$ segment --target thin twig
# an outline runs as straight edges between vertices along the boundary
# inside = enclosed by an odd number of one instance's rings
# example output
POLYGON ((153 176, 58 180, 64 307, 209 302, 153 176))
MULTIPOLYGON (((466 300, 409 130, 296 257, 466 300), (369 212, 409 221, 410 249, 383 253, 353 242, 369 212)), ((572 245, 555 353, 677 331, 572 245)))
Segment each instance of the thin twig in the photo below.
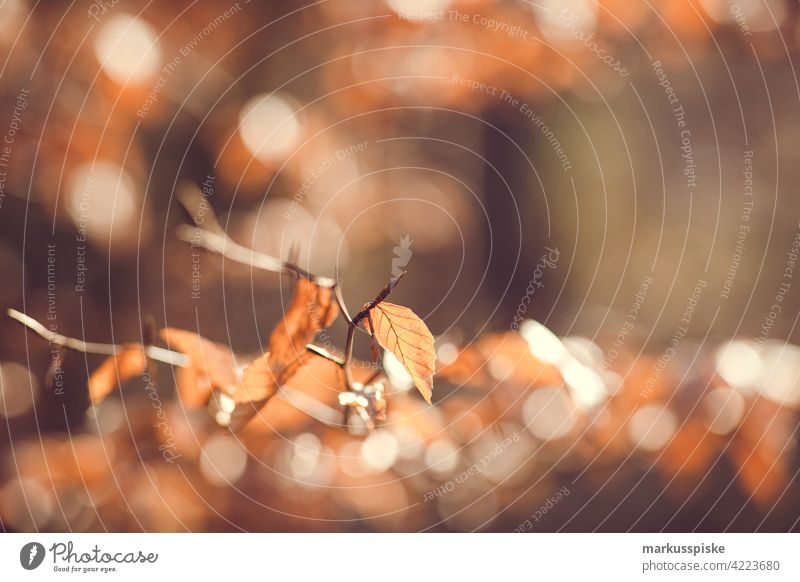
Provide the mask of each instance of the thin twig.
POLYGON ((306 347, 307 350, 336 364, 341 367, 345 366, 345 361, 337 356, 322 348, 313 344, 307 344, 306 347))
POLYGON ((253 267, 279 274, 289 274, 309 280, 322 287, 331 288, 336 284, 334 279, 314 275, 292 262, 282 260, 246 247, 235 242, 220 228, 210 207, 205 210, 202 221, 212 223, 213 230, 209 230, 200 224, 196 209, 200 207, 197 198, 203 194, 194 189, 184 187, 179 190, 177 198, 196 226, 180 225, 177 230, 177 237, 181 240, 217 253, 228 259, 253 267))
POLYGON ((354 382, 350 365, 352 358, 356 325, 354 324, 348 325, 348 330, 346 342, 344 359, 345 363, 344 367, 347 389, 352 391, 354 382))
POLYGON ((181 240, 217 253, 230 260, 252 267, 279 274, 290 274, 300 278, 307 279, 320 286, 330 288, 334 286, 335 282, 332 278, 316 276, 293 264, 240 245, 227 236, 214 233, 203 228, 184 224, 177 227, 176 235, 181 240))
MULTIPOLYGON (((7 315, 33 331, 46 340, 56 345, 84 353, 111 356, 119 354, 125 348, 121 345, 91 342, 65 336, 52 331, 35 319, 14 309, 7 309, 7 315)), ((150 345, 144 348, 146 356, 153 360, 179 367, 190 367, 190 360, 185 354, 157 346, 150 345)), ((340 366, 344 366, 344 360, 322 348, 313 344, 307 344, 306 347, 309 352, 329 360, 340 366)))
MULTIPOLYGON (((14 309, 7 309, 7 315, 22 324, 53 344, 81 352, 86 353, 110 356, 119 354, 124 348, 120 345, 89 342, 61 335, 49 329, 33 318, 14 309)), ((156 346, 149 346, 143 349, 148 358, 175 366, 184 367, 189 367, 189 359, 184 354, 156 346)))
POLYGON ((353 325, 352 319, 347 308, 342 295, 339 275, 338 268, 337 264, 335 268, 335 273, 336 285, 333 287, 334 295, 340 310, 348 325, 353 325))
POLYGON ((365 305, 363 309, 352 318, 352 324, 356 326, 366 317, 372 309, 385 300, 394 288, 407 272, 403 272, 398 276, 392 278, 386 286, 372 301, 365 305))
MULTIPOLYGON (((89 342, 65 336, 52 331, 35 319, 21 312, 11 308, 6 311, 8 316, 22 324, 53 344, 84 353, 111 356, 119 354, 125 347, 121 345, 89 342)), ((283 385, 280 390, 287 394, 277 396, 309 416, 330 426, 337 427, 341 426, 337 420, 340 415, 339 411, 311 396, 283 385)), ((190 359, 184 354, 156 346, 148 346, 143 349, 149 359, 179 367, 190 367, 190 359)), ((329 360, 341 367, 346 363, 342 359, 313 344, 306 345, 309 352, 329 360)))

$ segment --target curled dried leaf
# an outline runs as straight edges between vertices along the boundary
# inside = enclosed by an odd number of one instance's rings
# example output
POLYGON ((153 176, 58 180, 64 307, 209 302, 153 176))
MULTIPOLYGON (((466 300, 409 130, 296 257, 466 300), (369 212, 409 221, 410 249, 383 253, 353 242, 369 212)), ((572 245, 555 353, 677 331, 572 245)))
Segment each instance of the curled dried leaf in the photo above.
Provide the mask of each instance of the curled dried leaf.
POLYGON ((244 369, 235 398, 238 402, 255 402, 264 401, 273 395, 276 390, 293 376, 304 363, 313 356, 310 352, 304 351, 289 365, 274 373, 269 361, 268 355, 257 359, 244 369))
POLYGON ((409 308, 386 302, 381 302, 372 308, 369 313, 374 331, 374 336, 380 346, 394 354, 407 370, 411 376, 415 385, 427 402, 431 402, 436 355, 433 336, 424 322, 409 308))
POLYGON ((143 347, 138 344, 125 344, 117 354, 106 359, 91 375, 88 382, 89 395, 92 403, 98 403, 108 396, 115 387, 124 383, 135 376, 142 374, 146 370, 147 362, 143 347))
POLYGON ((299 279, 295 288, 293 298, 282 321, 275 327, 270 337, 268 351, 262 356, 251 362, 243 371, 241 376, 230 389, 226 390, 226 397, 212 404, 212 412, 218 423, 236 429, 244 426, 275 393, 282 385, 289 381, 311 356, 306 347, 321 329, 330 325, 338 314, 338 307, 334 300, 333 290, 319 285, 306 279, 299 279))
POLYGON ((254 401, 265 400, 272 396, 281 384, 287 381, 296 367, 297 362, 304 360, 307 355, 306 345, 312 341, 318 332, 332 323, 338 314, 338 308, 335 302, 332 289, 320 286, 306 279, 299 279, 295 288, 293 298, 282 321, 277 325, 271 334, 267 353, 250 364, 244 371, 241 385, 241 398, 235 398, 240 401, 254 401))
POLYGON ((269 360, 273 371, 279 371, 294 361, 306 351, 305 345, 313 340, 317 332, 331 325, 338 314, 338 308, 333 296, 333 291, 329 288, 322 287, 306 279, 299 279, 296 285, 293 298, 282 321, 274 329, 269 342, 269 360))

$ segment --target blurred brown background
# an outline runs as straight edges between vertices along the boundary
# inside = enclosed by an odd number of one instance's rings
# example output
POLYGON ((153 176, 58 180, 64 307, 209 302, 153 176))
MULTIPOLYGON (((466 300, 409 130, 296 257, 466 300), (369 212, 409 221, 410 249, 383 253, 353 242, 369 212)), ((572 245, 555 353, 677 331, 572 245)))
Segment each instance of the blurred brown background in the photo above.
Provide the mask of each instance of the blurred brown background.
MULTIPOLYGON (((178 464, 163 461, 148 399, 138 379, 96 409, 89 406, 85 379, 102 358, 69 352, 63 362, 63 395, 46 376, 54 356, 46 343, 7 318, 0 320, 1 459, 0 522, 6 531, 65 530, 459 531, 798 530, 797 441, 800 361, 796 259, 800 214, 796 195, 800 94, 795 64, 799 31, 797 3, 777 0, 550 1, 420 0, 289 2, 32 3, 6 0, 0 12, 0 265, 0 306, 24 311, 62 334, 105 343, 141 342, 144 322, 192 330, 241 354, 258 354, 288 301, 289 281, 227 261, 177 240, 173 231, 188 220, 173 195, 186 180, 202 188, 225 230, 240 243, 282 258, 299 242, 301 264, 324 276, 339 272, 352 311, 386 284, 403 237, 412 239, 407 275, 391 300, 414 308, 438 338, 440 364, 463 363, 437 380, 433 409, 407 391, 401 373, 389 374, 394 395, 389 422, 365 439, 300 415, 286 426, 230 436, 201 411, 187 411, 173 397, 174 375, 166 365, 159 370, 158 387, 182 456, 178 464), (512 327, 515 317, 541 321, 560 341, 529 323, 519 335, 512 327)), ((345 328, 340 320, 329 332, 335 346, 343 347, 345 328)), ((356 355, 369 359, 369 342, 361 341, 356 355)))

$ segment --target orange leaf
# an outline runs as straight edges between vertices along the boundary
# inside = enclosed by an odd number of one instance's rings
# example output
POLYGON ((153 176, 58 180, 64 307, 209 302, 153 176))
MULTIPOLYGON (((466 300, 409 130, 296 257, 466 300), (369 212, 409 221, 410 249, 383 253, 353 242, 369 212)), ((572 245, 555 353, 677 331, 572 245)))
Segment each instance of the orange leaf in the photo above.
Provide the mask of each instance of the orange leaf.
POLYGON ((299 279, 296 285, 292 301, 283 319, 274 329, 269 340, 269 351, 260 358, 251 363, 244 371, 242 382, 244 400, 250 401, 265 400, 272 396, 281 384, 285 382, 296 367, 297 362, 305 359, 307 354, 306 345, 313 340, 318 331, 330 325, 338 314, 338 307, 334 301, 332 289, 320 286, 306 279, 299 279))
POLYGON ((212 342, 193 332, 172 328, 165 328, 160 331, 160 336, 166 344, 189 357, 190 361, 190 370, 181 370, 178 375, 178 390, 181 401, 189 407, 201 407, 209 400, 212 389, 216 388, 228 392, 234 391, 237 381, 235 363, 232 353, 226 346, 212 342))
POLYGON ((206 376, 201 377, 193 367, 181 367, 176 372, 176 379, 178 396, 182 403, 189 408, 200 408, 206 403, 211 389, 211 385, 206 376))
POLYGON ((415 385, 427 402, 431 402, 436 357, 433 337, 424 322, 408 308, 383 301, 369 311, 374 327, 374 336, 383 348, 393 353, 409 372, 415 385))
POLYGON ((90 377, 88 383, 90 398, 93 403, 97 403, 103 400, 118 384, 122 384, 131 378, 144 372, 147 364, 143 348, 140 344, 129 344, 122 347, 119 353, 106 359, 94 372, 90 377))
POLYGON ((338 307, 335 303, 332 289, 320 286, 306 279, 300 279, 296 284, 293 297, 283 319, 274 329, 270 337, 268 351, 247 366, 236 384, 226 391, 230 399, 222 404, 216 421, 235 429, 243 427, 274 394, 284 384, 296 373, 311 356, 306 347, 321 329, 330 325, 338 314, 338 307))
POLYGON ((241 402, 251 402, 264 401, 273 395, 277 388, 284 384, 312 355, 305 350, 296 360, 275 374, 270 367, 268 356, 258 358, 244 369, 238 392, 234 400, 241 402))
POLYGON ((333 299, 333 294, 331 288, 324 288, 306 279, 299 279, 295 288, 294 296, 282 322, 274 329, 269 342, 270 363, 273 371, 278 371, 294 361, 302 354, 306 352, 306 344, 312 341, 318 331, 329 326, 338 314, 338 308, 333 299))

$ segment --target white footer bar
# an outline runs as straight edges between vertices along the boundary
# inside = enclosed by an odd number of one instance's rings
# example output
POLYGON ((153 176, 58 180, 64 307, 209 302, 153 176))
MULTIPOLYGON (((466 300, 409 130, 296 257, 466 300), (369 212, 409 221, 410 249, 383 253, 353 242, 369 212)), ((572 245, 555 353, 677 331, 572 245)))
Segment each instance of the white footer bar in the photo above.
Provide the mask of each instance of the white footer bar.
POLYGON ((477 580, 649 580, 766 580, 800 580, 800 537, 793 534, 186 534, 0 534, 0 580, 86 579, 123 581, 164 580, 187 575, 200 580, 288 580, 418 582, 436 579, 477 580))

